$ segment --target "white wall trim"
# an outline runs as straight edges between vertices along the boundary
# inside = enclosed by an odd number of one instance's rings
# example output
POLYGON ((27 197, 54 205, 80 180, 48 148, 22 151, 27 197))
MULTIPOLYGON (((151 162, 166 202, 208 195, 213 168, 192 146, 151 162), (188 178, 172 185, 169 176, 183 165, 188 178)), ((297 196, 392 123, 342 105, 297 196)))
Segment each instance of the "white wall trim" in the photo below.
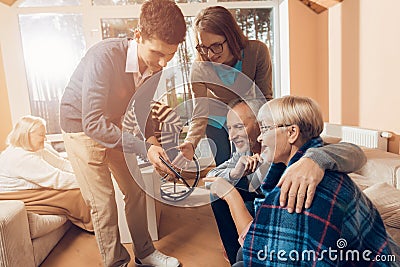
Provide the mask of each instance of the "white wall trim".
POLYGON ((289 0, 280 0, 279 3, 279 32, 278 30, 279 36, 280 58, 279 62, 280 62, 279 68, 280 72, 280 78, 276 77, 278 82, 280 80, 280 90, 275 90, 280 92, 280 95, 274 97, 279 97, 291 94, 290 93, 290 58, 289 35, 289 0))

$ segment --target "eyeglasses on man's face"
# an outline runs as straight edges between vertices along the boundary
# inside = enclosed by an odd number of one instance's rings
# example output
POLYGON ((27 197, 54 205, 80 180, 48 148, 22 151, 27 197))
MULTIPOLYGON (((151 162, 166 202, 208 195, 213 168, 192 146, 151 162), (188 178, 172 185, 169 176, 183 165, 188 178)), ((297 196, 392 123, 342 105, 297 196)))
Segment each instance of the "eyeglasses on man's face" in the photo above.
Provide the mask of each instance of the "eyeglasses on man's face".
POLYGON ((269 131, 273 129, 284 127, 292 126, 289 124, 278 124, 276 125, 266 125, 260 126, 260 128, 261 134, 265 134, 269 131))
POLYGON ((215 43, 207 47, 207 46, 202 45, 198 44, 196 47, 197 51, 201 54, 204 55, 208 55, 208 51, 211 50, 212 53, 215 54, 219 54, 223 52, 223 44, 228 40, 226 39, 221 43, 215 43))

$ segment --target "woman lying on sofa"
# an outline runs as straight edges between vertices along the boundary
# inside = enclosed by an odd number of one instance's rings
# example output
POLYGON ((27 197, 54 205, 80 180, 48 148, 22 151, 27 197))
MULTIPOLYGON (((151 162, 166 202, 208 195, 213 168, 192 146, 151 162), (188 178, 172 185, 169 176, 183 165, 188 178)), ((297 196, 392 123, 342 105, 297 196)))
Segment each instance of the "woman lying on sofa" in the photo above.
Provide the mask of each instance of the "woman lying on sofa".
POLYGON ((393 262, 378 262, 379 259, 387 258, 395 252, 397 248, 386 232, 384 224, 377 210, 370 201, 351 180, 347 174, 331 171, 326 171, 323 179, 316 189, 313 204, 301 213, 290 213, 279 205, 280 188, 276 186, 285 169, 300 159, 309 148, 322 146, 322 140, 319 136, 323 129, 323 122, 321 113, 316 103, 309 98, 290 96, 282 98, 271 100, 260 109, 258 117, 261 127, 261 133, 258 139, 262 143, 263 159, 273 163, 261 186, 265 199, 255 199, 255 215, 254 220, 247 210, 237 190, 228 182, 224 179, 218 179, 211 185, 211 191, 227 202, 243 245, 243 262, 238 262, 235 266, 309 266, 364 266, 377 263, 373 266, 398 266, 393 262))
POLYGON ((26 210, 37 214, 56 215, 65 215, 72 223, 85 230, 93 232, 90 210, 86 205, 83 199, 77 182, 75 176, 72 172, 72 168, 69 162, 58 155, 56 151, 45 147, 45 135, 46 133, 45 122, 42 118, 31 116, 24 116, 18 121, 9 135, 7 140, 8 146, 0 155, 0 200, 22 200, 25 204, 26 210))

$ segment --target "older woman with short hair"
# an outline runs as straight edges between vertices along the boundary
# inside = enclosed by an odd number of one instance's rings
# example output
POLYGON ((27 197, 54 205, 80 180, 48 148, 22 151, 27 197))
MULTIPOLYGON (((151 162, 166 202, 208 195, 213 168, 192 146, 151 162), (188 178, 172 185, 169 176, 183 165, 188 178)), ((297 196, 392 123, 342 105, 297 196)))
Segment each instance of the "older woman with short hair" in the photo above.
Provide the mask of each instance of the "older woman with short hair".
POLYGON ((46 131, 45 122, 42 118, 31 116, 23 116, 16 124, 9 135, 7 142, 8 146, 0 155, 0 200, 20 200, 24 202, 27 210, 34 213, 42 214, 65 215, 76 225, 88 231, 93 231, 90 211, 83 199, 77 182, 75 176, 72 172, 72 168, 69 162, 58 155, 56 151, 45 146, 46 131))
POLYGON ((334 171, 326 171, 322 181, 317 187, 312 205, 301 213, 289 213, 286 209, 281 207, 279 202, 280 188, 275 186, 287 168, 299 160, 309 148, 319 147, 323 145, 320 135, 323 129, 323 121, 320 109, 312 99, 306 97, 289 96, 269 101, 261 108, 258 115, 261 127, 261 133, 258 139, 262 143, 263 159, 273 163, 263 182, 261 189, 265 195, 264 199, 255 200, 256 215, 253 219, 244 206, 237 191, 230 186, 223 180, 219 180, 212 185, 211 190, 221 197, 228 203, 243 245, 243 261, 245 266, 309 266, 314 265, 332 266, 363 265, 370 262, 361 255, 364 251, 370 251, 367 257, 372 260, 378 255, 391 255, 391 249, 389 244, 393 244, 387 234, 381 218, 375 207, 346 174, 334 171), (358 259, 347 256, 357 250, 361 254, 358 259), (336 257, 331 257, 329 250, 335 250, 336 257))

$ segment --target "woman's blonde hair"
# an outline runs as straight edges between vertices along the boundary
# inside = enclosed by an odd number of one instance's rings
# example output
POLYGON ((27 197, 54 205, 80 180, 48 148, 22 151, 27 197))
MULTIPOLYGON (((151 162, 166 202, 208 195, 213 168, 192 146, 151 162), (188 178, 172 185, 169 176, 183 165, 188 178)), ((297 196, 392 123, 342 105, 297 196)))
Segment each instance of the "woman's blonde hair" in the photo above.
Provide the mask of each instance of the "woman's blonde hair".
POLYGON ((319 136, 323 129, 324 125, 321 111, 318 104, 312 99, 307 97, 293 96, 287 96, 271 100, 264 105, 261 109, 258 117, 261 121, 267 112, 269 113, 273 119, 275 125, 297 125, 300 130, 300 136, 305 141, 319 136))
POLYGON ((30 134, 37 129, 42 126, 46 127, 46 123, 44 119, 34 116, 28 115, 20 118, 8 136, 7 141, 7 145, 11 145, 15 147, 20 147, 26 150, 31 151, 34 149, 30 141, 30 134))

